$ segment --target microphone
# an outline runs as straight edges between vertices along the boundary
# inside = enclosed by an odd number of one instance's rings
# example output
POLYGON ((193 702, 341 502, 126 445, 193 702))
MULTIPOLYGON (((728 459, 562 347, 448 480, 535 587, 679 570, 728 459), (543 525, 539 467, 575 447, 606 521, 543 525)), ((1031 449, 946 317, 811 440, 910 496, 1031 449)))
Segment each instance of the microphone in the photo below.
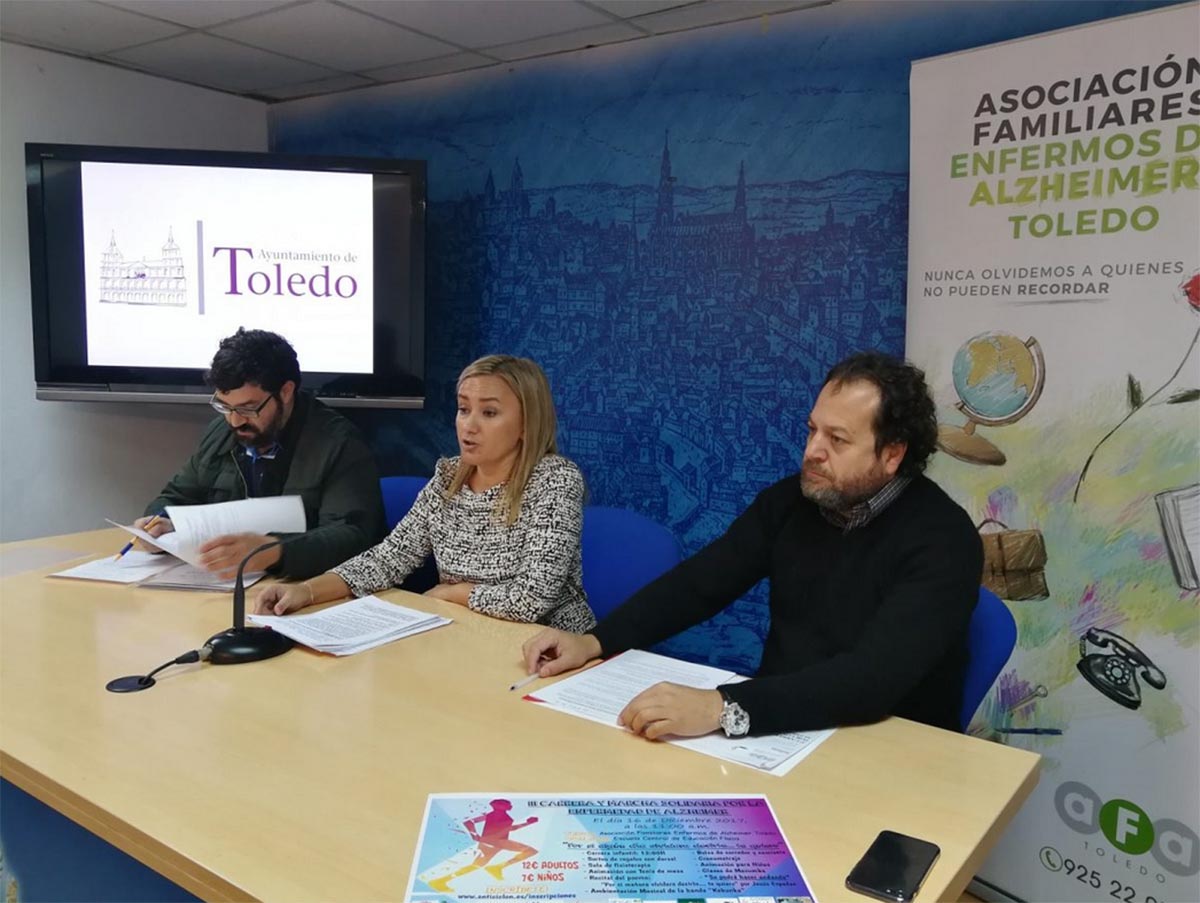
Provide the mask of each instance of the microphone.
POLYGON ((162 665, 145 675, 132 675, 114 679, 106 684, 106 690, 116 693, 131 693, 147 689, 155 685, 154 675, 171 666, 207 661, 217 664, 234 664, 256 661, 274 657, 288 651, 295 645, 293 640, 266 627, 245 627, 245 598, 244 569, 248 561, 259 552, 282 544, 285 540, 277 539, 253 549, 241 562, 238 569, 233 597, 233 628, 214 635, 199 649, 192 650, 162 665))
POLYGON ((255 554, 285 543, 284 539, 275 539, 252 550, 241 562, 238 568, 233 596, 233 627, 209 638, 206 643, 212 650, 208 660, 213 664, 238 664, 268 659, 289 651, 295 644, 293 640, 267 627, 245 627, 245 599, 244 570, 247 563, 255 554))

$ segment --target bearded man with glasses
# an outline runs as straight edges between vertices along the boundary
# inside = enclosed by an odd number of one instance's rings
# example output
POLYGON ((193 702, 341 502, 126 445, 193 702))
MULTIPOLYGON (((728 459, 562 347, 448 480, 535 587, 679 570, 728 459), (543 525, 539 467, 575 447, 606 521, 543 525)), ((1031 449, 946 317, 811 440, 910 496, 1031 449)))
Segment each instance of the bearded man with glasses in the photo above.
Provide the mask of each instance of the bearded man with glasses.
MULTIPOLYGON (((207 426, 196 451, 134 524, 157 536, 174 529, 164 514, 166 506, 205 504, 253 497, 299 495, 304 502, 308 531, 283 537, 292 541, 257 554, 247 565, 247 570, 263 570, 297 580, 317 575, 375 544, 384 533, 384 511, 377 468, 371 451, 352 423, 300 389, 301 375, 296 353, 286 340, 273 332, 241 329, 222 341, 205 378, 215 391, 209 403, 221 416, 207 426)), ((256 547, 279 537, 240 533, 218 537, 200 548, 206 569, 232 578, 241 560, 256 547)))

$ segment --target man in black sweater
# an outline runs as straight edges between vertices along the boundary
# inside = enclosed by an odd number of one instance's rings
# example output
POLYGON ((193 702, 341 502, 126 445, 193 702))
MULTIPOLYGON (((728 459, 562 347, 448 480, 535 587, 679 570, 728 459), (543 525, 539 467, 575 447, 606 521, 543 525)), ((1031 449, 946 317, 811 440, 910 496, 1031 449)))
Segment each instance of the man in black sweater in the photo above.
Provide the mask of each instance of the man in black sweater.
POLYGON ((544 630, 523 645, 527 671, 548 677, 630 648, 649 646, 715 615, 766 576, 770 581, 770 627, 757 677, 709 691, 662 682, 633 698, 620 715, 621 724, 646 737, 703 735, 721 728, 729 736, 815 729, 874 721, 893 714, 957 731, 967 653, 967 627, 978 598, 982 566, 981 542, 968 514, 922 473, 936 442, 935 408, 919 368, 872 351, 850 357, 831 369, 810 416, 802 472, 765 489, 720 538, 635 594, 586 635, 544 630))

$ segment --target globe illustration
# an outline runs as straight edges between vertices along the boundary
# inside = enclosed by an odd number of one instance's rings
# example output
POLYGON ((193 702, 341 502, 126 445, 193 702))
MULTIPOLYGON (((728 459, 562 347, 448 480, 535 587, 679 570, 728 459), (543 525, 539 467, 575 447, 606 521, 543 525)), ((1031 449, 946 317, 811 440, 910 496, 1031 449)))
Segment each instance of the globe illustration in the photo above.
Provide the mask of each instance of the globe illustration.
POLYGON ((1032 337, 1024 341, 1008 333, 988 332, 971 337, 956 351, 952 366, 953 385, 960 400, 957 407, 968 419, 963 427, 939 425, 939 447, 956 458, 972 463, 997 465, 1005 463, 1006 457, 993 443, 974 432, 977 425, 998 426, 1014 422, 1025 416, 1037 402, 1043 388, 1045 375, 1044 361, 1039 343, 1032 337))

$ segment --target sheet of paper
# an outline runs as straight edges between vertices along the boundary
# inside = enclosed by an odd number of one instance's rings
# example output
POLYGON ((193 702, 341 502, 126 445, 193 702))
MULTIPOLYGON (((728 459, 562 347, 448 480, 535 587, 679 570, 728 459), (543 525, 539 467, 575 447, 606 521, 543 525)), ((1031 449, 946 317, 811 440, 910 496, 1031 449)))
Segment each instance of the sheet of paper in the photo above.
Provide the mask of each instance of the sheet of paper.
POLYGON ((220 536, 237 533, 300 533, 308 529, 301 496, 280 496, 245 499, 205 505, 167 506, 166 515, 171 520, 180 539, 178 549, 167 549, 192 565, 198 564, 196 550, 205 543, 220 536))
POLYGON ((673 795, 643 793, 605 794, 531 794, 495 791, 487 793, 448 793, 429 796, 405 894, 408 903, 462 903, 472 901, 552 900, 558 903, 601 903, 605 901, 730 901, 734 903, 815 903, 810 885, 765 796, 729 794, 673 795))
POLYGON ((748 766, 779 776, 786 774, 833 734, 833 729, 810 732, 794 732, 774 735, 734 738, 727 737, 722 733, 715 733, 695 738, 682 738, 669 741, 676 745, 729 761, 748 766))
MULTIPOLYGON (((640 650, 632 650, 525 697, 530 700, 579 717, 617 727, 617 717, 630 699, 657 683, 665 681, 702 689, 713 689, 720 685, 743 681, 745 677, 713 667, 680 661, 640 650)), ((666 742, 701 753, 777 775, 784 775, 833 734, 831 730, 736 738, 730 738, 719 732, 696 738, 677 738, 666 742)))
POLYGON ((631 650, 538 691, 531 696, 536 701, 545 703, 558 710, 605 724, 616 725, 616 718, 631 698, 657 683, 665 681, 705 689, 713 689, 722 684, 732 682, 738 677, 735 673, 708 666, 686 662, 639 650, 631 650))
POLYGON ((205 505, 167 506, 166 513, 178 532, 200 542, 226 534, 247 532, 264 534, 272 532, 289 533, 306 531, 306 519, 301 497, 296 495, 272 497, 259 497, 205 505))
POLYGON ((155 537, 140 529, 108 520, 112 524, 141 539, 148 544, 176 556, 191 565, 200 567, 198 548, 213 538, 234 533, 300 533, 308 529, 302 501, 299 495, 245 499, 205 505, 167 506, 165 513, 175 527, 174 531, 155 537))
POLYGON ((351 642, 363 642, 376 636, 412 626, 431 617, 428 613, 412 610, 383 601, 374 596, 366 596, 313 613, 287 616, 251 615, 255 622, 287 633, 298 641, 310 645, 344 644, 351 642))
POLYGON ((399 639, 406 638, 453 623, 450 619, 437 617, 432 620, 403 630, 402 632, 381 634, 365 642, 342 645, 332 645, 324 647, 320 650, 336 656, 344 656, 351 655, 381 646, 399 639))
POLYGON ((126 584, 135 584, 158 575, 178 564, 176 559, 166 556, 136 550, 132 550, 117 561, 110 555, 49 575, 56 577, 112 582, 126 584))
POLYGON ((397 605, 370 595, 308 614, 283 616, 253 614, 246 616, 254 623, 269 627, 311 648, 339 655, 350 654, 450 623, 450 619, 397 605))
POLYGON ((151 547, 160 549, 179 559, 188 560, 185 555, 190 554, 194 560, 188 562, 198 566, 198 557, 193 550, 189 550, 187 544, 183 542, 179 533, 171 532, 155 537, 145 531, 129 525, 124 525, 110 519, 106 519, 107 522, 142 540, 151 547))

